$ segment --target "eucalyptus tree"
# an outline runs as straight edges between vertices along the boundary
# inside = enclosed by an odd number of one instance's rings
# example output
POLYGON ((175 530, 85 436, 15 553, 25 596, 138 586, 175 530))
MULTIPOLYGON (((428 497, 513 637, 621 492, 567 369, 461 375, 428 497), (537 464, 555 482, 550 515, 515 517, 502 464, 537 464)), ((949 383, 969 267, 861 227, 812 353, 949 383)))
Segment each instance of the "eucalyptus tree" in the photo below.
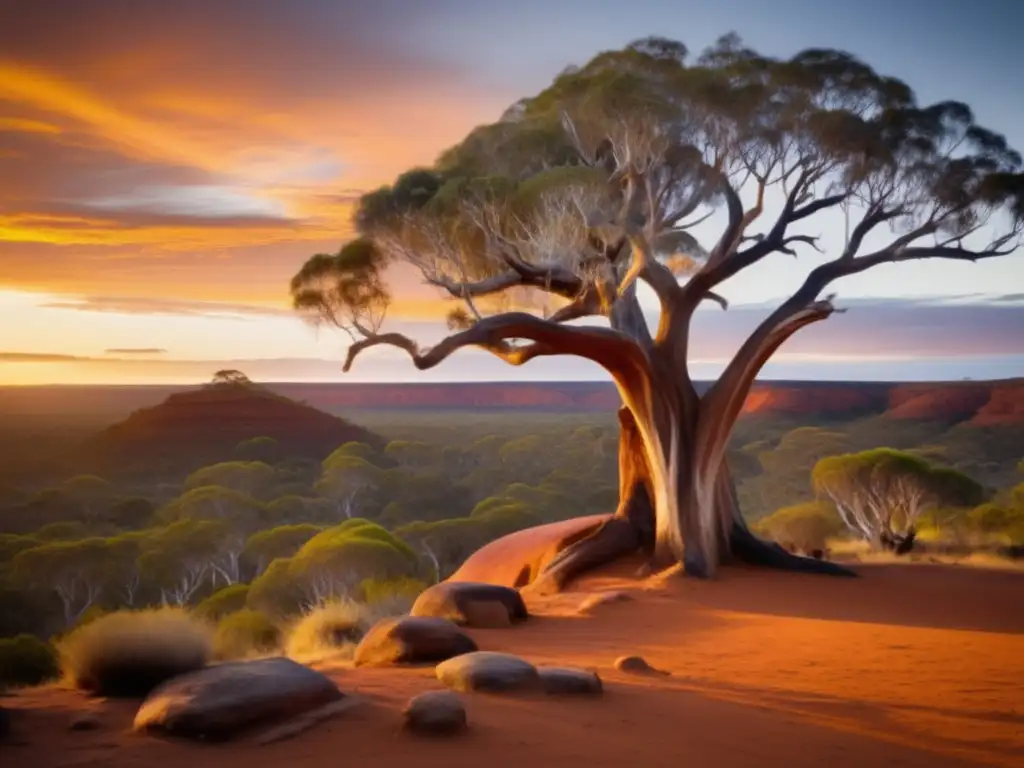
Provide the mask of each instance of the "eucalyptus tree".
POLYGON ((361 200, 353 220, 359 236, 334 254, 313 255, 292 280, 293 305, 311 322, 335 326, 351 336, 345 370, 367 349, 386 344, 406 352, 418 369, 434 368, 460 349, 475 346, 514 366, 551 355, 575 355, 604 367, 620 391, 620 504, 613 521, 564 552, 541 578, 557 588, 580 570, 639 547, 649 549, 654 566, 681 561, 689 574, 711 576, 719 563, 735 559, 775 566, 841 572, 835 565, 793 557, 751 535, 738 510, 725 456, 727 440, 756 375, 781 345, 797 331, 838 311, 827 288, 837 280, 885 264, 922 259, 979 260, 1012 253, 1020 246, 1024 208, 1021 157, 997 134, 977 124, 968 105, 951 101, 921 106, 908 86, 841 51, 812 49, 785 59, 764 56, 728 35, 691 62, 684 44, 658 38, 642 40, 565 71, 545 90, 512 106, 498 122, 475 129, 431 168, 413 170, 361 200), (756 327, 708 390, 698 393, 688 362, 691 320, 704 301, 728 307, 722 288, 731 277, 779 257, 822 247, 808 226, 835 224, 844 235, 807 273, 803 283, 756 327), (451 334, 428 348, 384 326, 392 276, 411 270, 459 304, 448 316, 451 334), (655 294, 660 314, 651 329, 638 301, 638 283, 655 294), (696 237, 718 219, 723 223, 714 238, 696 237))
POLYGON ((880 549, 889 549, 901 555, 912 550, 916 537, 918 520, 925 513, 946 506, 970 507, 981 502, 985 494, 981 486, 969 477, 951 468, 933 466, 915 454, 884 448, 839 455, 819 459, 812 472, 812 482, 816 491, 833 502, 843 523, 855 534, 880 549))

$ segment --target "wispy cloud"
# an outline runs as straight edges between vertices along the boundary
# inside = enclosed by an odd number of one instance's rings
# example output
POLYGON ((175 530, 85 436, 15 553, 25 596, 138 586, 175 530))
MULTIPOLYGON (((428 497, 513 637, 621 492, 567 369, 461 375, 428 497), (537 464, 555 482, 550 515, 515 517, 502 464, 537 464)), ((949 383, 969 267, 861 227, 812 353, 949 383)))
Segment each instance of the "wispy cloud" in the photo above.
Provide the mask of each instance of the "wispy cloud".
POLYGON ((45 353, 0 352, 0 363, 67 363, 96 361, 95 358, 84 357, 72 355, 45 353))
POLYGON ((139 297, 85 296, 41 303, 42 308, 135 315, 172 315, 193 317, 197 316, 233 320, 241 320, 257 316, 293 316, 292 312, 286 309, 277 307, 221 302, 183 300, 139 297))
POLYGON ((167 353, 168 349, 158 348, 109 348, 105 350, 105 354, 110 355, 162 355, 167 353))

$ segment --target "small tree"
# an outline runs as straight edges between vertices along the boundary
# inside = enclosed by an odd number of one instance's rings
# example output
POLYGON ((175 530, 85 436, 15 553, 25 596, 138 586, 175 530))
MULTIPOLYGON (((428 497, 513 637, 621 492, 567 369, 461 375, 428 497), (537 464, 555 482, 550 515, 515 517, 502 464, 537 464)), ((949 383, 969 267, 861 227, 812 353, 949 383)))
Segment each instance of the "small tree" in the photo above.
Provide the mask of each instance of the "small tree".
POLYGON ((829 457, 819 461, 811 474, 815 490, 831 499, 847 527, 877 548, 907 553, 914 545, 917 519, 926 511, 942 505, 967 505, 976 502, 982 494, 981 488, 969 478, 947 468, 936 468, 923 459, 910 453, 887 449, 876 449, 857 453, 829 457))
POLYGON ((27 586, 51 588, 61 600, 65 628, 73 626, 79 617, 98 601, 109 580, 111 568, 107 543, 103 538, 90 538, 74 541, 53 542, 19 552, 14 558, 12 564, 16 579, 27 586))
POLYGON ((264 490, 276 480, 277 474, 273 467, 261 461, 231 461, 214 464, 198 469, 186 478, 184 486, 188 491, 207 486, 217 486, 251 496, 264 490))
POLYGON ((243 372, 233 369, 221 369, 214 373, 211 379, 211 384, 216 385, 234 385, 249 386, 252 382, 243 372))
POLYGON ((779 509, 758 521, 754 527, 759 532, 765 534, 775 541, 790 549, 796 550, 804 554, 810 554, 817 550, 822 552, 826 549, 828 539, 840 534, 844 528, 843 522, 831 506, 818 502, 806 502, 779 509))
POLYGON ((316 485, 317 492, 335 503, 340 518, 349 519, 357 515, 359 500, 378 485, 382 471, 364 459, 351 455, 333 455, 324 462, 321 476, 316 485))
POLYGON ((320 526, 309 524, 295 524, 293 525, 284 525, 258 532, 249 537, 245 544, 243 558, 253 565, 256 575, 261 574, 274 559, 291 557, 308 541, 324 529, 320 526))

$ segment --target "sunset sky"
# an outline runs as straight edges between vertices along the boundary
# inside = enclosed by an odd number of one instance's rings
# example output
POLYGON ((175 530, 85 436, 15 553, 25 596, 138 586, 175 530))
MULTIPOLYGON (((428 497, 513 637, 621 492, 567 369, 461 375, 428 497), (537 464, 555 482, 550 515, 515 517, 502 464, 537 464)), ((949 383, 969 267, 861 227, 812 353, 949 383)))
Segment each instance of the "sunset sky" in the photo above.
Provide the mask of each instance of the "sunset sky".
MULTIPOLYGON (((288 309, 287 281, 307 256, 345 242, 353 199, 412 166, 428 163, 478 124, 495 121, 509 104, 544 87, 564 67, 649 34, 678 38, 696 51, 730 29, 767 54, 788 55, 809 46, 847 48, 883 72, 909 81, 923 101, 955 99, 970 103, 979 120, 1024 150, 1024 100, 1020 72, 1024 3, 1007 0, 714 0, 629 0, 351 0, 0 0, 0 384, 203 381, 220 366, 240 367, 259 380, 346 380, 339 370, 346 339, 304 326, 288 309)), ((796 336, 764 372, 770 378, 933 379, 1024 376, 1024 253, 979 264, 930 262, 885 267, 836 284, 839 305, 850 310, 796 336)), ((713 376, 772 301, 789 294, 816 260, 803 255, 797 260, 782 255, 723 285, 734 308, 700 310, 692 355, 697 376, 713 376)), ((544 360, 516 370, 470 350, 424 376, 399 354, 375 350, 361 359, 348 380, 596 378, 602 371, 577 360, 544 360)), ((393 326, 429 343, 444 333, 435 293, 399 274, 393 326)), ((819 231, 827 248, 842 233, 819 231)))

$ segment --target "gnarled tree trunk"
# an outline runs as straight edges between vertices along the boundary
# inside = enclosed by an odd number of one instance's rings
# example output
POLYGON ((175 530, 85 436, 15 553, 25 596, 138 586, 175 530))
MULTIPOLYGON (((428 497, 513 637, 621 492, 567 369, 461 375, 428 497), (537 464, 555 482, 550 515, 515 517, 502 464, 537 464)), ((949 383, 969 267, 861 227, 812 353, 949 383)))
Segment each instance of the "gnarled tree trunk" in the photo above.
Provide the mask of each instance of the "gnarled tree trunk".
MULTIPOLYGON (((685 341, 654 346, 645 328, 636 324, 636 314, 628 309, 636 300, 632 296, 621 314, 612 316, 613 326, 628 333, 646 348, 650 365, 643 374, 609 367, 621 393, 619 461, 620 501, 616 514, 596 532, 566 549, 549 564, 533 588, 543 591, 559 590, 579 574, 639 549, 648 555, 653 570, 681 562, 687 574, 703 578, 713 576, 718 564, 737 562, 769 567, 839 575, 853 575, 839 565, 793 555, 778 545, 760 540, 748 528, 740 512, 734 485, 725 457, 728 440, 758 371, 770 355, 793 331, 812 320, 812 315, 783 316, 778 326, 769 326, 766 338, 738 356, 704 397, 697 394, 685 369, 685 341)), ((677 331, 688 334, 688 322, 677 331)))

